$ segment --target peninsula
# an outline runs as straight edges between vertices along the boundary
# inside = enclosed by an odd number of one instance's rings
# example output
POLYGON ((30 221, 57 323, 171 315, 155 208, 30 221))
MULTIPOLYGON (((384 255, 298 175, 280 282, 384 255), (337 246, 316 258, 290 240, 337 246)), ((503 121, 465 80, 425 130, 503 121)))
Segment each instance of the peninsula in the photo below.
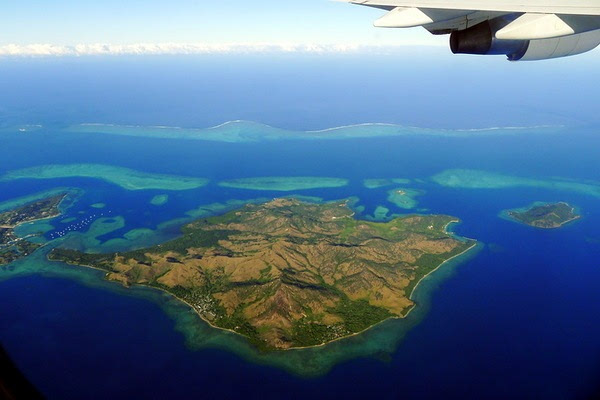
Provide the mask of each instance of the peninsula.
POLYGON ((13 230, 19 225, 37 220, 53 218, 60 215, 59 205, 67 194, 64 193, 38 200, 14 209, 0 213, 0 265, 5 265, 13 262, 28 255, 41 245, 27 240, 36 234, 25 237, 18 237, 13 230))
POLYGON ((320 345, 361 332, 386 319, 405 317, 414 305, 410 295, 418 282, 446 261, 469 250, 477 243, 472 240, 460 240, 447 231, 447 227, 458 219, 442 215, 408 215, 383 223, 355 219, 347 201, 319 204, 284 198, 260 204, 249 204, 220 216, 199 219, 182 227, 182 237, 150 248, 122 253, 90 254, 63 248, 54 249, 49 255, 49 259, 106 270, 107 279, 118 281, 125 285, 142 284, 165 290, 191 306, 202 318, 213 326, 244 335, 257 347, 263 350, 287 349, 320 345))
POLYGON ((556 203, 536 203, 528 208, 511 210, 505 212, 507 216, 516 221, 536 228, 549 229, 558 228, 569 222, 579 219, 580 215, 576 213, 574 207, 564 202, 556 203))

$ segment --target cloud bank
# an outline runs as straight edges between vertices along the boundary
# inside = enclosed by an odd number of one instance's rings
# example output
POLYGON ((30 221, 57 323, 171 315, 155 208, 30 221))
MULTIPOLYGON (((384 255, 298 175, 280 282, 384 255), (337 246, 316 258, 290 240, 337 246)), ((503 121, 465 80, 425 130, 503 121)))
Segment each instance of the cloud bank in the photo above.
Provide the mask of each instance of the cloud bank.
MULTIPOLYGON (((32 57, 65 56, 112 55, 182 55, 205 54, 225 54, 312 53, 318 54, 323 53, 353 53, 364 52, 385 54, 407 46, 401 45, 343 44, 314 44, 306 43, 302 44, 292 43, 255 43, 249 44, 241 43, 219 44, 191 43, 139 43, 122 45, 112 44, 80 44, 76 45, 32 44, 22 45, 14 44, 0 45, 0 57, 32 57)), ((431 45, 431 43, 411 43, 410 45, 431 45)))

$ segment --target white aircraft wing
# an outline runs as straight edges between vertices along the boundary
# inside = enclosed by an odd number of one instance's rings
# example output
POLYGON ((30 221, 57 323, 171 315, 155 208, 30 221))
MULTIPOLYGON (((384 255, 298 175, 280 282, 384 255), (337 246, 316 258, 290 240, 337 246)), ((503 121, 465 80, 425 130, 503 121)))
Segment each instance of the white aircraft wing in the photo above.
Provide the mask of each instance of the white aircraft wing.
POLYGON ((600 16, 600 1, 592 0, 504 0, 497 1, 491 0, 486 1, 482 0, 462 0, 458 1, 446 0, 355 0, 350 2, 357 4, 390 6, 395 7, 410 7, 434 9, 447 10, 471 10, 504 12, 508 13, 517 12, 547 13, 581 15, 593 15, 600 16))
POLYGON ((506 54, 510 60, 534 60, 560 57, 582 53, 593 49, 600 44, 600 0, 458 0, 344 0, 350 3, 383 9, 388 12, 373 24, 382 28, 404 28, 422 26, 433 34, 451 34, 450 44, 453 53, 480 54, 506 54))

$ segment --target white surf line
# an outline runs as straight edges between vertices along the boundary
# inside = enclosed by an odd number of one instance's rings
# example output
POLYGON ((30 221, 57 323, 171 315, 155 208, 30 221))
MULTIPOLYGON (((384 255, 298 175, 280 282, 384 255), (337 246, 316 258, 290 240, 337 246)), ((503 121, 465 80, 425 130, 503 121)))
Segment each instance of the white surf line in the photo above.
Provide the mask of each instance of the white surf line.
POLYGON ((565 128, 565 125, 542 125, 520 126, 499 126, 476 128, 459 128, 453 129, 441 128, 423 127, 381 122, 373 122, 352 124, 316 130, 290 130, 283 128, 278 128, 271 125, 255 121, 238 119, 224 122, 214 126, 202 128, 186 128, 178 126, 156 125, 133 125, 123 124, 123 125, 108 123, 81 123, 79 126, 119 127, 145 129, 166 129, 183 130, 200 132, 204 130, 213 130, 225 127, 233 124, 246 123, 257 124, 264 127, 288 132, 301 134, 305 133, 310 134, 326 133, 340 130, 361 127, 395 127, 401 129, 416 130, 445 133, 460 132, 479 132, 509 130, 548 129, 556 128, 557 129, 565 128))

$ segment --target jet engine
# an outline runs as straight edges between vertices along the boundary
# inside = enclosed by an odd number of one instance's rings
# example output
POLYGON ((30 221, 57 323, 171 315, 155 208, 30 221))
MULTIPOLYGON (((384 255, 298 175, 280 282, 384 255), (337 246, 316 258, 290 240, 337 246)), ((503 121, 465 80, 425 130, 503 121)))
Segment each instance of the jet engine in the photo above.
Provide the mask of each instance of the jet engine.
POLYGON ((512 19, 501 17, 483 22, 464 30, 451 32, 450 41, 451 51, 455 54, 471 54, 490 55, 497 54, 506 55, 510 61, 524 61, 550 59, 583 53, 591 50, 600 45, 600 30, 596 30, 553 38, 524 40, 514 40, 498 39, 495 34, 510 23, 512 19))

